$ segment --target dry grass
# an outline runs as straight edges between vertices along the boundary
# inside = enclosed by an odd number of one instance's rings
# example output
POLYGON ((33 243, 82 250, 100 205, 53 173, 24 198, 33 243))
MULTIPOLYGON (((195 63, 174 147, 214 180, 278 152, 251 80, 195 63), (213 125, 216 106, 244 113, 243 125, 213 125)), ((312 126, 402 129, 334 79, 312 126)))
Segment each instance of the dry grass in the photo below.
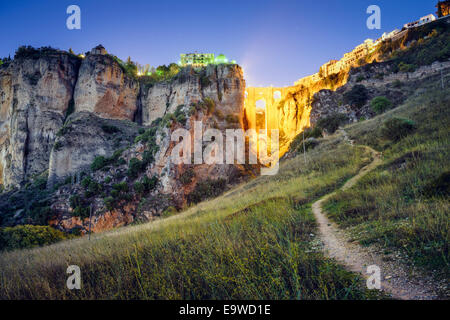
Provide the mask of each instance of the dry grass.
POLYGON ((378 243, 383 247, 399 249, 415 263, 425 267, 448 279, 450 262, 449 245, 450 236, 449 201, 448 192, 440 192, 436 181, 442 174, 450 172, 449 152, 450 136, 450 89, 443 90, 437 87, 422 88, 403 105, 381 116, 365 122, 348 127, 347 131, 359 143, 367 143, 384 152, 384 164, 369 174, 351 189, 339 193, 327 202, 325 209, 330 212, 329 216, 344 227, 350 227, 354 237, 364 244, 378 243), (392 142, 384 139, 378 134, 379 128, 385 120, 395 116, 413 120, 417 126, 417 131, 397 142, 392 142))
POLYGON ((316 228, 308 203, 341 185, 371 159, 363 148, 352 148, 340 142, 340 137, 334 137, 309 154, 306 166, 301 156, 282 163, 278 176, 261 177, 240 186, 213 200, 201 203, 176 216, 150 223, 122 228, 93 236, 90 242, 85 238, 66 241, 45 247, 4 253, 0 254, 0 298, 7 299, 234 299, 362 299, 376 297, 373 293, 361 288, 359 278, 343 269, 323 256, 315 236, 316 228), (82 275, 82 289, 73 291, 66 289, 66 267, 73 264, 81 266, 82 275))

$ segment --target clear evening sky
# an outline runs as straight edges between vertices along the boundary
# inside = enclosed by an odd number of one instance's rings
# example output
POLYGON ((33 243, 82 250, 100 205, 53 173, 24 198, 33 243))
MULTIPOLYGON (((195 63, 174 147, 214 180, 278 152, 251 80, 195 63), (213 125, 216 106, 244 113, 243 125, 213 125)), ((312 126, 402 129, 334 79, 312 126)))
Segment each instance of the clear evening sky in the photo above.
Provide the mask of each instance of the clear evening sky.
POLYGON ((154 66, 178 62, 180 53, 201 52, 218 54, 223 53, 230 59, 234 59, 243 67, 248 86, 288 86, 299 78, 317 72, 319 66, 331 59, 337 59, 367 38, 377 39, 385 31, 391 31, 430 13, 435 13, 437 0, 323 0, 319 1, 303 0, 194 0, 145 0, 135 1, 101 0, 7 1, 1 0, 0 5, 0 29, 2 33, 0 44, 0 57, 13 55, 19 45, 48 46, 66 50, 71 48, 77 53, 86 52, 98 44, 103 44, 108 51, 125 60, 130 55, 133 61, 154 66), (81 9, 81 30, 67 30, 66 25, 66 7, 76 3, 81 9), (381 7, 381 30, 370 30, 366 28, 367 7, 373 4, 381 7))

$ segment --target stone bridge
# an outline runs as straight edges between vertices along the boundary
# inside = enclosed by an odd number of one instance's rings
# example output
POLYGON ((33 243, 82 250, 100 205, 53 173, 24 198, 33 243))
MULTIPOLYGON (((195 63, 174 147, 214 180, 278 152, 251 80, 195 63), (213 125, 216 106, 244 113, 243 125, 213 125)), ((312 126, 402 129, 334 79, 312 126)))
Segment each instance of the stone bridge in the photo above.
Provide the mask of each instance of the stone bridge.
POLYGON ((263 129, 267 129, 270 134, 270 129, 279 129, 280 123, 278 117, 279 117, 278 106, 279 102, 285 98, 287 93, 291 90, 291 87, 280 88, 270 87, 248 87, 245 91, 245 95, 244 106, 248 127, 256 130, 263 129), (261 126, 260 122, 257 122, 258 115, 264 118, 264 126, 261 126))

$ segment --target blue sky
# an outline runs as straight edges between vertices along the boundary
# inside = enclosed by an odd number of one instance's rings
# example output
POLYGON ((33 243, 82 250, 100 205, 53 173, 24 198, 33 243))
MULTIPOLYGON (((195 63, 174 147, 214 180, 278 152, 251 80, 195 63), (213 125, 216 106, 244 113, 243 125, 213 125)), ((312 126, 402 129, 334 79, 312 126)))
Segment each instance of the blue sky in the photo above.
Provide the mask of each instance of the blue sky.
POLYGON ((367 38, 378 38, 383 32, 392 30, 429 13, 435 13, 437 0, 324 0, 320 1, 300 0, 252 0, 202 1, 154 0, 128 1, 109 0, 69 1, 62 0, 42 1, 0 1, 0 29, 2 33, 0 44, 0 57, 13 55, 19 45, 50 46, 66 50, 71 47, 77 53, 85 52, 100 43, 111 53, 123 59, 131 56, 133 61, 154 66, 178 62, 180 53, 194 52, 223 53, 243 66, 248 86, 283 86, 290 85, 299 78, 317 72, 320 65, 331 59, 337 59, 367 38), (81 9, 81 30, 67 30, 66 25, 66 7, 76 3, 81 9), (381 30, 369 30, 366 26, 366 9, 371 3, 381 7, 381 30))

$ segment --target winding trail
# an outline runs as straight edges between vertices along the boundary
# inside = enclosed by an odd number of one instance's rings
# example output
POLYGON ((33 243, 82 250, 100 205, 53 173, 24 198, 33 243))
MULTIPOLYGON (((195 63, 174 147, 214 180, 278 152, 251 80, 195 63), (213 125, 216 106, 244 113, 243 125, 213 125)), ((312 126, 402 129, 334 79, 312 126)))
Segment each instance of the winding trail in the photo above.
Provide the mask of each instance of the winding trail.
MULTIPOLYGON (((398 261, 398 258, 376 252, 375 248, 371 247, 363 247, 350 238, 348 234, 327 218, 322 209, 322 204, 338 191, 334 191, 315 202, 312 206, 312 210, 317 221, 321 239, 325 252, 327 256, 336 260, 349 270, 360 274, 367 279, 371 275, 367 273, 367 267, 371 265, 375 265, 379 267, 381 271, 381 290, 392 295, 392 298, 406 300, 423 300, 440 299, 437 293, 435 281, 428 276, 423 275, 413 268, 406 265, 398 261)), ((345 183, 340 189, 345 190, 350 188, 356 184, 358 180, 374 169, 382 163, 382 154, 367 146, 363 146, 372 153, 374 160, 369 164, 361 169, 358 174, 345 183)), ((353 141, 349 140, 347 134, 344 130, 339 130, 343 132, 344 140, 353 146, 353 141)))

